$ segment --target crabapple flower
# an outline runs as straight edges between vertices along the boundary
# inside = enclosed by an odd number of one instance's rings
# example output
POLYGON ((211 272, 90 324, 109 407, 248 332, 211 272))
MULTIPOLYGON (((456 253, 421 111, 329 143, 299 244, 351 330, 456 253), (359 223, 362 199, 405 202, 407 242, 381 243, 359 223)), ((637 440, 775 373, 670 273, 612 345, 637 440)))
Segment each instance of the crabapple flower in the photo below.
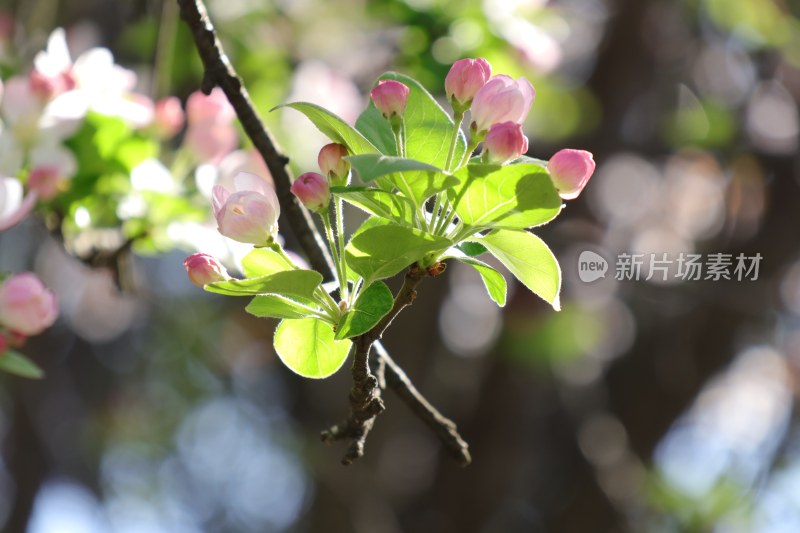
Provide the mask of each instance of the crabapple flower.
POLYGON ((229 153, 235 149, 238 143, 238 136, 233 126, 235 112, 220 88, 215 88, 208 96, 199 91, 192 93, 187 100, 186 113, 188 126, 185 141, 192 153, 202 162, 208 162, 216 165, 229 153))
POLYGON ((474 98, 478 90, 482 88, 491 76, 491 66, 484 58, 473 59, 467 58, 456 61, 452 66, 445 79, 445 90, 448 98, 455 107, 457 102, 462 111, 468 107, 474 98))
POLYGON ((314 212, 318 212, 327 208, 330 200, 330 191, 328 182, 322 175, 312 172, 308 172, 299 176, 291 186, 291 191, 300 201, 305 207, 314 212))
POLYGON ((268 246, 277 234, 280 208, 276 193, 269 183, 254 174, 241 172, 234 177, 234 192, 221 185, 214 186, 212 190, 212 204, 219 232, 223 235, 239 242, 248 243, 258 246, 268 246))
POLYGON ((323 175, 327 177, 334 185, 346 185, 349 174, 352 165, 344 158, 349 154, 346 147, 337 143, 331 143, 324 146, 320 151, 318 157, 318 163, 323 175))
POLYGON ((40 333, 45 329, 53 324, 58 314, 58 309, 55 295, 43 285, 37 276, 28 272, 11 275, 0 287, 0 325, 24 335, 34 335, 40 333))
POLYGON ((528 139, 523 133, 521 125, 510 121, 492 125, 485 137, 483 148, 490 163, 502 164, 510 160, 518 158, 528 150, 528 139))
POLYGON ((527 116, 535 97, 535 90, 528 80, 524 78, 517 80, 505 75, 499 75, 490 79, 476 93, 471 108, 473 128, 476 132, 486 132, 494 124, 511 121, 521 125, 527 116))
POLYGON ((562 199, 568 200, 576 198, 585 186, 592 175, 596 165, 592 153, 583 150, 569 149, 562 149, 549 160, 547 167, 554 185, 562 199))
POLYGON ((407 86, 400 82, 393 80, 381 80, 374 89, 370 93, 372 101, 378 110, 387 118, 394 116, 403 116, 410 90, 407 86))
POLYGON ((191 282, 201 288, 206 284, 221 281, 225 281, 231 279, 226 270, 216 258, 208 254, 202 253, 195 253, 188 257, 183 263, 191 282))

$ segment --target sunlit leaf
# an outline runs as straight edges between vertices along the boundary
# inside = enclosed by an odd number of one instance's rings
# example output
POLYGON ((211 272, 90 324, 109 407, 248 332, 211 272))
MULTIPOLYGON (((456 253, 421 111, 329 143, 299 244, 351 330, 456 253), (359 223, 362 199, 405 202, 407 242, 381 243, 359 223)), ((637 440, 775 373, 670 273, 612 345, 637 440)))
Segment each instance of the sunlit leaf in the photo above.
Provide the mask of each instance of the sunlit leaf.
POLYGON ((312 318, 306 318, 297 320, 283 320, 275 330, 274 344, 277 354, 287 367, 301 376, 312 378, 325 378, 336 372, 342 365, 346 359, 352 344, 351 340, 335 340, 332 326, 318 319, 312 318))
POLYGON ((353 306, 343 317, 339 324, 335 338, 340 339, 348 338, 363 334, 373 327, 392 309, 394 301, 390 289, 382 282, 375 282, 361 293, 353 306))

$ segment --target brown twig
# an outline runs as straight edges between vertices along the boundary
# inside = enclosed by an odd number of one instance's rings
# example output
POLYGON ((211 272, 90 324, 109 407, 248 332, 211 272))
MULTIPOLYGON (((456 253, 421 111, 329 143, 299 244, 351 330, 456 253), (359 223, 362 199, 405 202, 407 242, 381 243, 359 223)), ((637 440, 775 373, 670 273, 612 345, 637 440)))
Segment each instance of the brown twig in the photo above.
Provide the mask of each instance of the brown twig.
MULTIPOLYGON (((178 0, 182 18, 190 28, 205 70, 201 88, 207 95, 218 84, 234 108, 247 134, 264 160, 273 178, 282 211, 313 268, 319 271, 329 279, 333 277, 332 264, 323 241, 306 210, 296 202, 290 192, 291 178, 286 166, 289 159, 275 148, 275 144, 255 110, 246 90, 223 50, 202 0, 178 0)), ((420 419, 429 425, 460 464, 467 465, 470 461, 467 445, 459 435, 453 422, 443 416, 416 390, 411 381, 377 341, 391 321, 402 309, 413 301, 416 286, 427 273, 416 268, 398 293, 393 309, 376 327, 366 334, 354 340, 355 345, 353 367, 354 384, 350 394, 350 414, 344 424, 334 427, 323 433, 323 441, 330 442, 344 438, 354 439, 343 461, 346 465, 363 455, 364 442, 377 416, 384 408, 380 395, 382 384, 371 372, 368 364, 370 348, 376 345, 376 351, 382 362, 386 382, 420 419)))

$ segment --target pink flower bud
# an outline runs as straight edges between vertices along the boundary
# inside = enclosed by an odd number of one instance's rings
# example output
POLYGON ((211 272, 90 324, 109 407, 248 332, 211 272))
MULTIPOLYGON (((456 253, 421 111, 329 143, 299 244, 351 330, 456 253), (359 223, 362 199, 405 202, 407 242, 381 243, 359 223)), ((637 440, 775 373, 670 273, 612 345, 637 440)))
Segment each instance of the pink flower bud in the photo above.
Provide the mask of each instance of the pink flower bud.
POLYGON ((528 139, 523 133, 521 125, 514 122, 509 121, 492 125, 484 139, 484 149, 490 163, 502 164, 510 160, 518 158, 528 150, 528 139))
POLYGON ((235 112, 221 89, 215 88, 208 97, 199 91, 191 94, 187 100, 186 111, 186 118, 188 125, 185 140, 186 145, 199 161, 217 164, 228 154, 235 149, 238 143, 238 135, 232 124, 235 117, 235 112))
POLYGON ((189 96, 186 106, 186 114, 188 122, 190 126, 197 126, 206 125, 210 123, 226 123, 230 124, 235 118, 235 111, 227 99, 222 89, 218 87, 213 89, 209 95, 206 95, 200 91, 196 91, 189 96))
POLYGON ((221 281, 225 281, 231 279, 226 270, 217 259, 210 255, 203 253, 195 253, 185 259, 184 266, 191 282, 201 288, 206 284, 221 281))
POLYGON ((585 186, 595 170, 595 164, 592 153, 583 150, 567 149, 561 149, 548 162, 547 167, 554 185, 562 199, 575 199, 585 186))
POLYGON ((454 100, 463 106, 468 106, 472 101, 479 89, 481 89, 491 76, 491 66, 484 58, 472 59, 467 58, 455 62, 452 66, 445 79, 445 90, 448 97, 451 101, 454 100))
POLYGON ((234 193, 219 184, 212 188, 212 204, 219 231, 223 235, 237 241, 262 246, 270 244, 277 233, 280 208, 276 194, 271 185, 257 175, 241 172, 234 177, 234 193))
POLYGON ((322 175, 312 172, 308 172, 299 176, 291 186, 291 191, 300 201, 305 207, 314 212, 327 208, 330 200, 330 193, 328 181, 322 175))
POLYGON ((527 116, 535 97, 535 90, 528 80, 522 78, 515 80, 505 75, 499 75, 490 79, 484 86, 479 89, 474 98, 471 108, 473 127, 477 132, 486 132, 493 124, 510 121, 521 125, 527 116))
POLYGON ((318 164, 324 176, 331 180, 331 182, 337 185, 346 185, 351 166, 349 162, 344 158, 349 154, 346 147, 337 143, 331 143, 324 146, 320 151, 318 157, 318 164))
POLYGON ((172 96, 156 101, 154 112, 154 128, 157 135, 163 138, 168 138, 174 136, 183 126, 185 119, 185 115, 180 101, 177 97, 172 96))
POLYGON ((44 286, 37 276, 28 272, 12 275, 0 287, 0 323, 5 327, 25 335, 34 335, 40 333, 46 328, 53 324, 58 314, 58 310, 55 295, 44 286))
POLYGON ((392 80, 381 80, 375 88, 370 93, 375 106, 382 113, 384 117, 388 118, 394 115, 403 116, 410 90, 407 86, 400 82, 392 80))

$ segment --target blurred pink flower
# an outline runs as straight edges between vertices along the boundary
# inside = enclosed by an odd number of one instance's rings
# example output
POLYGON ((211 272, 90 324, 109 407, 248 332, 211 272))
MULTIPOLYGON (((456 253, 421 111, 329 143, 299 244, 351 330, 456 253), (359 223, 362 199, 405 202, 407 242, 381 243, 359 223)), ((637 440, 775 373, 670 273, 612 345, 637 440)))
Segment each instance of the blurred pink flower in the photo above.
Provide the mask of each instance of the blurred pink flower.
POLYGON ((195 253, 188 257, 184 262, 184 266, 191 282, 201 288, 206 284, 231 279, 227 271, 216 258, 208 254, 202 253, 195 253))
POLYGON ((400 82, 393 80, 381 80, 371 92, 371 98, 377 108, 384 116, 388 118, 395 115, 402 116, 406 106, 410 90, 407 86, 400 82))
POLYGON ((168 138, 173 136, 179 132, 183 126, 185 121, 185 115, 179 98, 173 96, 161 99, 155 103, 153 127, 156 134, 163 138, 168 138))
POLYGON ((562 198, 568 200, 576 198, 587 184, 595 169, 595 164, 592 153, 583 150, 569 149, 561 149, 548 161, 547 168, 555 187, 562 198))
POLYGON ((466 58, 457 61, 453 64, 445 79, 445 90, 448 97, 451 101, 454 100, 463 106, 467 106, 471 103, 479 89, 482 88, 491 76, 491 66, 485 59, 481 58, 474 59, 466 58))
POLYGON ((234 178, 234 192, 220 185, 216 185, 212 190, 212 204, 219 232, 223 235, 239 242, 248 243, 258 246, 265 246, 271 243, 277 233, 280 208, 275 191, 269 183, 256 175, 242 172, 234 178))
POLYGON ((36 275, 27 272, 13 275, 6 280, 0 287, 0 323, 4 327, 26 335, 34 335, 40 333, 49 326, 53 324, 58 314, 58 309, 55 295, 45 287, 36 275))
POLYGON ((199 161, 211 163, 217 165, 229 153, 235 149, 239 141, 237 133, 233 126, 235 112, 221 89, 216 88, 207 96, 199 91, 192 93, 187 101, 186 112, 188 127, 185 140, 187 146, 199 161))
POLYGON ((483 146, 489 162, 500 164, 519 157, 528 150, 528 139, 523 133, 521 125, 510 121, 492 125, 485 137, 483 146))
POLYGON ((23 198, 23 190, 22 185, 16 178, 0 177, 0 231, 8 229, 20 222, 34 207, 36 203, 37 197, 35 193, 31 192, 23 198))
POLYGON ((301 175, 295 180, 291 187, 291 191, 300 201, 305 207, 314 212, 317 212, 326 209, 330 200, 330 191, 327 179, 318 173, 313 172, 309 172, 301 175))
POLYGON ((522 124, 527 116, 535 98, 535 90, 528 80, 524 78, 517 80, 505 75, 499 75, 490 79, 476 94, 471 107, 473 125, 477 132, 486 132, 493 124, 510 121, 522 124))

